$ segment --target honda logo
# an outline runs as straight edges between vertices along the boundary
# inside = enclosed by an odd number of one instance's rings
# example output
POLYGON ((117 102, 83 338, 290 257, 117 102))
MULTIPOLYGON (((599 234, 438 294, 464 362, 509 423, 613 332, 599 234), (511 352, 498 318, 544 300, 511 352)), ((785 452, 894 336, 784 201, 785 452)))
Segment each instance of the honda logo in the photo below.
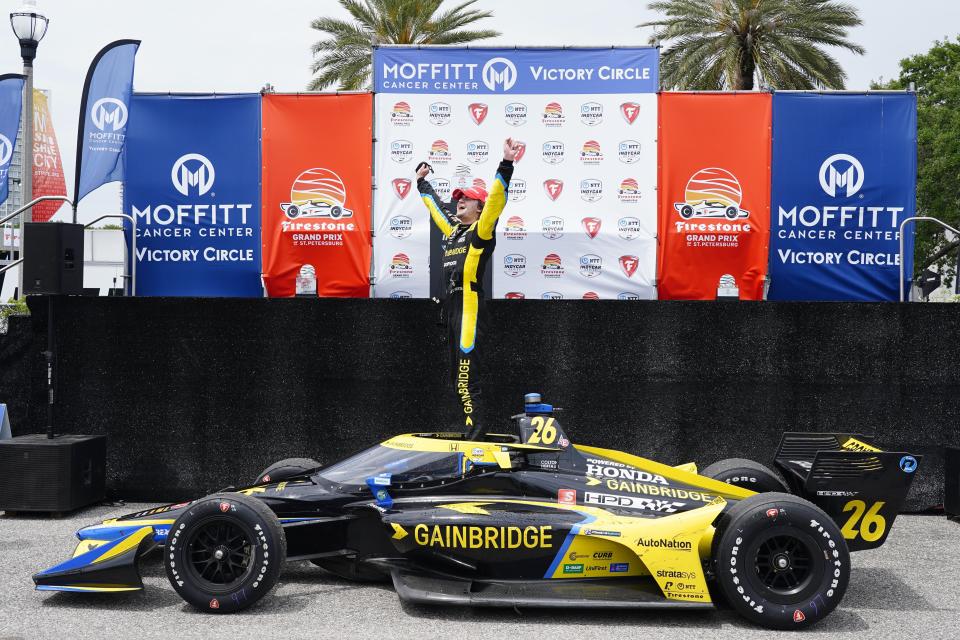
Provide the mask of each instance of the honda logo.
POLYGON ((482 79, 487 88, 491 91, 497 91, 498 87, 505 92, 511 90, 517 79, 517 71, 515 65, 508 59, 501 57, 497 57, 489 60, 485 63, 482 72, 482 79))
POLYGON ((820 184, 825 193, 832 197, 837 197, 838 189, 846 189, 846 197, 851 197, 860 191, 864 181, 864 171, 860 162, 853 156, 846 154, 835 154, 826 159, 819 169, 819 178, 820 184), (842 169, 838 171, 837 162, 842 169))
POLYGON ((105 131, 107 126, 110 125, 111 131, 115 132, 123 128, 127 122, 128 114, 127 107, 121 100, 110 97, 98 99, 94 104, 91 110, 90 116, 93 123, 99 130, 105 131))
POLYGON ((191 187, 195 188, 197 195, 204 195, 212 188, 215 178, 215 172, 213 164, 205 156, 195 153, 189 153, 180 157, 173 165, 171 173, 171 180, 178 192, 185 196, 189 196, 191 187))
POLYGON ((13 150, 13 145, 9 139, 0 133, 0 166, 5 166, 10 161, 13 150))

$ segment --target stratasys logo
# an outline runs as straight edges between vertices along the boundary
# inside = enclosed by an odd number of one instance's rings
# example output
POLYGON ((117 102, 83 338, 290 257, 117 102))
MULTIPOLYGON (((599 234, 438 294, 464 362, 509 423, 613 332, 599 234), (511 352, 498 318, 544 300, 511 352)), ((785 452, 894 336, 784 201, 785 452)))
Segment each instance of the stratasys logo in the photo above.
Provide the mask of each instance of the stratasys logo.
POLYGON ((519 254, 507 254, 503 260, 503 267, 506 275, 512 277, 520 277, 526 273, 526 256, 519 254))
POLYGON ((215 168, 211 161, 200 153, 188 153, 183 155, 174 162, 171 171, 172 184, 178 192, 185 196, 190 196, 192 187, 198 196, 205 195, 213 186, 215 179, 215 168))
POLYGON ((280 203, 280 207, 288 219, 328 217, 335 219, 353 217, 353 211, 345 207, 347 192, 344 183, 337 173, 325 168, 312 168, 304 171, 296 178, 291 187, 290 201, 280 203))
POLYGON ((514 240, 522 240, 527 236, 527 232, 523 218, 519 216, 512 216, 507 219, 502 234, 504 238, 514 240))
POLYGON ((101 131, 107 131, 108 125, 111 132, 115 132, 121 129, 126 125, 128 118, 128 112, 127 107, 121 100, 111 97, 105 97, 96 101, 91 108, 90 113, 90 117, 93 124, 101 131))
POLYGON ((648 548, 657 548, 679 550, 692 550, 692 542, 663 538, 657 538, 651 539, 641 538, 637 540, 637 546, 648 548))
POLYGON ((725 218, 731 220, 749 217, 749 212, 741 208, 743 195, 741 186, 736 176, 726 169, 715 167, 710 167, 698 171, 692 175, 686 186, 683 202, 677 202, 673 205, 682 219, 701 218, 725 218))

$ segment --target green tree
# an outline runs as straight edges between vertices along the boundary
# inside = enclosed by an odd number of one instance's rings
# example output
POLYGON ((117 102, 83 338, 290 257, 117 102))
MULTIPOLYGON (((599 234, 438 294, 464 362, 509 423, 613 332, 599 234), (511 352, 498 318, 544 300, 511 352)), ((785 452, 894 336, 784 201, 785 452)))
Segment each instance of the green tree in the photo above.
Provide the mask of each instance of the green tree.
POLYGON ((777 89, 843 89, 847 76, 838 63, 822 47, 840 47, 862 55, 866 50, 847 39, 847 29, 861 24, 857 10, 849 4, 827 0, 662 0, 649 3, 649 8, 665 15, 660 19, 642 24, 637 27, 655 27, 649 42, 670 41, 670 46, 662 52, 660 64, 662 89, 693 90, 752 90, 757 79, 764 86, 777 89))
POLYGON ((354 21, 347 21, 325 17, 314 20, 310 27, 326 34, 326 38, 315 43, 311 48, 315 59, 311 69, 315 76, 308 85, 308 90, 320 90, 336 83, 341 90, 357 90, 369 87, 373 46, 385 44, 438 45, 462 44, 501 35, 498 31, 465 29, 465 27, 492 16, 492 12, 472 9, 477 0, 469 0, 441 12, 442 0, 339 0, 340 5, 350 13, 354 21))
MULTIPOLYGON (((912 83, 916 90, 918 105, 918 151, 917 214, 935 217, 960 230, 960 193, 956 187, 960 178, 960 37, 953 41, 936 41, 930 51, 901 60, 899 77, 887 82, 874 83, 873 88, 892 89, 909 89, 912 83)), ((933 223, 921 222, 916 224, 915 274, 919 275, 925 268, 935 265, 948 283, 955 274, 955 258, 953 252, 960 244, 960 239, 948 241, 941 227, 933 223)))

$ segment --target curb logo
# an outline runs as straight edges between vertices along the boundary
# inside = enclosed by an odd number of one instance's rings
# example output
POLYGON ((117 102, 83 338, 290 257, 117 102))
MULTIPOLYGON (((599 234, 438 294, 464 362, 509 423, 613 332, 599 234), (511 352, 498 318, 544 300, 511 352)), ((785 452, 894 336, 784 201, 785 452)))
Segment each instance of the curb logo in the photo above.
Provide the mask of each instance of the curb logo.
POLYGON ((620 105, 620 111, 627 123, 632 125, 637 118, 640 112, 640 104, 633 102, 625 102, 620 105))
POLYGON ((690 178, 685 188, 684 201, 675 203, 674 207, 682 219, 699 218, 726 218, 730 220, 749 217, 749 212, 741 208, 743 193, 738 179, 730 172, 721 168, 712 167, 699 170, 690 178))
POLYGON ((469 115, 476 125, 481 125, 488 113, 488 105, 481 103, 473 103, 468 106, 469 115))
POLYGON ((864 169, 858 159, 850 155, 841 153, 830 156, 822 164, 819 171, 819 178, 820 186, 826 194, 832 197, 838 197, 837 190, 846 188, 845 197, 851 197, 861 190, 864 180, 864 169), (838 165, 844 170, 837 170, 838 165))
POLYGON ((395 193, 399 199, 404 200, 410 191, 412 183, 411 179, 401 178, 397 178, 392 181, 392 185, 395 193))
POLYGON ((556 201, 562 193, 563 187, 563 181, 559 179, 548 179, 543 182, 546 194, 551 201, 556 201))
POLYGON ((486 87, 491 91, 498 91, 498 87, 505 92, 510 90, 514 85, 517 79, 517 71, 515 65, 510 60, 503 57, 498 57, 488 60, 484 65, 481 74, 482 79, 486 87))
POLYGON ((128 111, 126 106, 121 100, 107 96, 96 101, 92 107, 90 113, 91 120, 96 127, 101 131, 105 131, 107 125, 111 125, 111 131, 115 132, 125 126, 128 118, 128 111), (113 105, 115 109, 108 109, 108 105, 113 105))
POLYGON ((201 154, 193 153, 188 153, 177 159, 173 165, 171 172, 171 181, 178 192, 185 196, 190 196, 190 187, 196 187, 197 195, 204 195, 212 188, 215 178, 215 170, 211 161, 201 154), (188 164, 198 162, 200 166, 191 171, 188 164))

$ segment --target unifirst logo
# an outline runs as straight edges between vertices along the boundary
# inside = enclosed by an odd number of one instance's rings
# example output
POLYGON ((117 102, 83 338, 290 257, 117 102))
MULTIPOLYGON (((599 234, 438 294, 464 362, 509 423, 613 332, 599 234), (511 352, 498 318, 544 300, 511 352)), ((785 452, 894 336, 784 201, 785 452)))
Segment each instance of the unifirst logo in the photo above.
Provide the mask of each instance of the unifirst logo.
POLYGON ((111 131, 115 132, 123 128, 126 124, 128 117, 128 111, 126 106, 121 100, 111 97, 107 97, 99 99, 95 102, 91 109, 90 115, 92 123, 100 130, 105 132, 108 125, 111 127, 111 131), (115 107, 112 109, 108 107, 115 107))
POLYGON ((188 153, 177 159, 173 165, 171 172, 171 181, 178 192, 185 196, 190 196, 190 187, 195 187, 198 195, 203 195, 210 191, 214 183, 215 177, 215 170, 211 161, 203 155, 196 153, 188 153))
POLYGON ((864 182, 864 169, 858 159, 851 155, 840 153, 831 156, 824 161, 819 170, 819 178, 820 186, 826 194, 836 198, 838 189, 846 189, 846 197, 851 197, 860 191, 864 182), (842 172, 837 170, 837 163, 841 166, 847 165, 842 172))
POLYGON ((497 91, 499 86, 501 91, 505 92, 510 90, 516 82, 517 78, 517 70, 513 62, 503 57, 498 57, 488 60, 484 65, 481 74, 482 79, 486 87, 491 91, 497 91))

